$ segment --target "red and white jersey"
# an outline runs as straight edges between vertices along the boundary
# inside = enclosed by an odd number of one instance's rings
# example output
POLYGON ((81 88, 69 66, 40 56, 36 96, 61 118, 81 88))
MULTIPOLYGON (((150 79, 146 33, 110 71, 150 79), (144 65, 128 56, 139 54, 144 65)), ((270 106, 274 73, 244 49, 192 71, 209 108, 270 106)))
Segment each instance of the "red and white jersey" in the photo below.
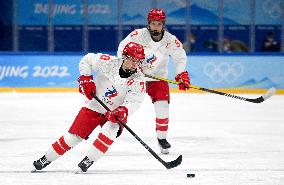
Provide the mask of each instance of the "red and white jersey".
MULTIPOLYGON (((96 53, 98 54, 89 53, 80 60, 79 67, 80 75, 91 75, 95 74, 96 93, 97 97, 103 101, 112 111, 119 106, 124 106, 128 108, 129 115, 136 111, 142 103, 144 98, 145 86, 145 81, 143 73, 137 68, 137 73, 132 75, 128 78, 121 78, 119 74, 119 70, 123 62, 122 60, 110 55, 106 54, 96 53)), ((94 99, 85 101, 85 107, 103 114, 107 111, 94 99)))
MULTIPOLYGON (((187 57, 184 49, 181 42, 173 35, 166 31, 165 31, 162 39, 158 42, 153 41, 149 32, 146 27, 141 29, 137 29, 131 32, 124 40, 120 42, 117 53, 117 57, 122 57, 122 52, 125 45, 130 42, 135 42, 141 44, 145 48, 146 59, 144 63, 144 67, 143 69, 145 74, 147 74, 167 78, 168 72, 168 64, 170 55, 175 65, 175 71, 177 75, 185 70, 187 61, 187 57)), ((147 77, 147 81, 155 81, 152 79, 148 79, 147 77)))

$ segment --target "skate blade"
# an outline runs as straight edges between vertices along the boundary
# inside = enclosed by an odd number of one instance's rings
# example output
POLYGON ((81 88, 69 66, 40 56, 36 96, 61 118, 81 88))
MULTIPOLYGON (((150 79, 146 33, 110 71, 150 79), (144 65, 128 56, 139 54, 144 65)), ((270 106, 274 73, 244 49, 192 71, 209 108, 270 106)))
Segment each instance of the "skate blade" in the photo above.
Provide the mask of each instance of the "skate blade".
POLYGON ((159 145, 161 153, 162 154, 169 154, 169 148, 165 149, 164 149, 160 146, 159 145))
POLYGON ((34 173, 36 173, 40 171, 35 168, 33 169, 29 172, 34 173))
POLYGON ((83 172, 81 168, 79 166, 75 172, 75 174, 85 174, 87 172, 83 172))

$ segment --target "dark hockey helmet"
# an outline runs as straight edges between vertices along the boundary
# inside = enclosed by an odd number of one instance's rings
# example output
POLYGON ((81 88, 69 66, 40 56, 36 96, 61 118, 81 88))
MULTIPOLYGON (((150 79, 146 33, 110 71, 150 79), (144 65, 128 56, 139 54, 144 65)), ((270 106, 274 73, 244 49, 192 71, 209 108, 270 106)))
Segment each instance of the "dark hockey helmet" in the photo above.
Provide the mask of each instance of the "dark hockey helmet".
POLYGON ((157 21, 161 21, 165 22, 166 20, 166 15, 164 10, 162 9, 153 9, 148 13, 148 17, 147 20, 148 18, 148 23, 151 21, 155 20, 157 21))
POLYGON ((144 49, 142 45, 134 42, 130 42, 124 47, 123 52, 122 54, 127 57, 131 57, 138 60, 142 60, 141 61, 145 59, 145 56, 144 49))

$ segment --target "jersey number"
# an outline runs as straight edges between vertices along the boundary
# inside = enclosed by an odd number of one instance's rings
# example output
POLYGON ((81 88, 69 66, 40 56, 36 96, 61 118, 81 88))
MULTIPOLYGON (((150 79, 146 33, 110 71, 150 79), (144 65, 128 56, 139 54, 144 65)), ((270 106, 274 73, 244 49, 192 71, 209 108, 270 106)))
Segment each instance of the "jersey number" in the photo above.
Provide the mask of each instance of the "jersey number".
POLYGON ((143 92, 145 88, 145 83, 144 82, 140 82, 141 90, 141 92, 143 92))
POLYGON ((109 57, 111 56, 107 55, 104 54, 100 56, 100 59, 105 60, 109 60, 111 58, 109 57))

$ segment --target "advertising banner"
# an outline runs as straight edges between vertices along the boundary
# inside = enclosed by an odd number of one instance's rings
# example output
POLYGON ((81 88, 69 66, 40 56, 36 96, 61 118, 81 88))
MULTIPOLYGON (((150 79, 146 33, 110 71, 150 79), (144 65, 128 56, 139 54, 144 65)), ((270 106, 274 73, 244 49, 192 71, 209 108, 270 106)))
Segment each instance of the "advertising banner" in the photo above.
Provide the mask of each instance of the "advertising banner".
MULTIPOLYGON (((207 88, 232 88, 255 89, 267 89, 271 87, 274 87, 278 89, 284 89, 284 55, 278 55, 273 56, 263 55, 195 55, 188 57, 188 62, 187 69, 190 75, 192 84, 207 88)), ((18 88, 25 87, 38 87, 36 88, 49 87, 64 88, 77 87, 77 79, 79 75, 78 64, 83 55, 77 54, 57 54, 53 55, 43 54, 21 54, 0 54, 0 87, 14 87, 18 88)), ((175 75, 175 69, 173 62, 169 61, 169 74, 167 78, 174 79, 175 75)), ((176 88, 175 84, 170 86, 176 88)))
MULTIPOLYGON (((50 11, 48 0, 19 0, 18 3, 19 10, 18 15, 20 25, 48 25, 48 14, 51 10, 54 25, 81 25, 84 21, 84 1, 72 0, 54 0, 50 11)), ((88 23, 91 25, 117 25, 119 19, 118 16, 120 14, 122 23, 130 25, 145 25, 147 18, 147 14, 152 6, 152 1, 130 0, 123 0, 119 1, 115 0, 88 0, 88 5, 87 9, 88 15, 88 23), (121 9, 118 15, 118 5, 121 9)), ((190 3, 191 24, 196 25, 219 25, 219 0, 192 0, 190 3)), ((251 4, 250 1, 231 0, 229 1, 224 1, 223 21, 225 25, 247 25, 251 24, 250 13, 251 4)), ((281 25, 281 7, 283 7, 280 0, 264 0, 255 2, 256 18, 255 23, 265 25, 281 25)), ((166 0, 157 2, 157 7, 162 8, 167 12, 167 25, 184 25, 186 21, 187 9, 187 5, 186 1, 181 1, 166 0)))
POLYGON ((34 55, 29 54, 27 55, 19 55, 0 55, 0 87, 77 87, 77 78, 79 74, 78 64, 82 56, 72 55, 42 55, 38 54, 34 55))
MULTIPOLYGON (((188 62, 187 69, 190 75, 192 84, 200 86, 207 88, 232 88, 255 89, 267 89, 271 87, 274 87, 278 89, 284 89, 284 55, 277 55, 273 56, 263 55, 224 55, 200 56, 194 55, 196 56, 188 56, 188 62)), ((174 67, 171 62, 170 67, 173 71, 170 71, 170 78, 174 79, 174 67)))

